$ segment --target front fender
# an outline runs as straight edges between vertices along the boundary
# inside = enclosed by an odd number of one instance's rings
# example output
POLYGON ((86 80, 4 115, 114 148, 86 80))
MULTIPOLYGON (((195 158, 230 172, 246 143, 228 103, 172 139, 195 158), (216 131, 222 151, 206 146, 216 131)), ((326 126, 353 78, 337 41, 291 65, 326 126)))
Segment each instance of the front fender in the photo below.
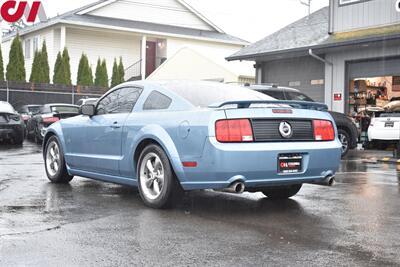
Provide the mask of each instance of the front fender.
POLYGON ((158 125, 146 125, 138 131, 133 140, 131 150, 130 148, 131 153, 130 158, 134 160, 135 151, 136 151, 140 143, 146 139, 150 139, 155 141, 160 144, 160 145, 166 153, 171 163, 173 169, 177 177, 181 182, 186 181, 186 179, 180 157, 174 142, 171 137, 165 129, 158 125))

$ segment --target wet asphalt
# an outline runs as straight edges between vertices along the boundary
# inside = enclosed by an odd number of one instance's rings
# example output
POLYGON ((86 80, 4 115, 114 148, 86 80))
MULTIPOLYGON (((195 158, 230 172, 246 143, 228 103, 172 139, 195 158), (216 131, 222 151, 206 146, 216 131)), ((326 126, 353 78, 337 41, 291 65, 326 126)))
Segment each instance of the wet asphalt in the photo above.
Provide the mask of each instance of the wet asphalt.
POLYGON ((325 187, 305 184, 298 195, 287 201, 270 201, 259 193, 247 193, 236 195, 210 191, 190 192, 179 206, 170 210, 156 210, 145 207, 135 189, 76 177, 69 185, 56 185, 49 183, 45 175, 40 146, 25 141, 24 147, 15 147, 10 145, 0 146, 0 266, 220 266, 326 266, 400 266, 400 169, 393 165, 366 163, 362 159, 387 156, 389 152, 355 152, 342 162, 335 187, 325 187))

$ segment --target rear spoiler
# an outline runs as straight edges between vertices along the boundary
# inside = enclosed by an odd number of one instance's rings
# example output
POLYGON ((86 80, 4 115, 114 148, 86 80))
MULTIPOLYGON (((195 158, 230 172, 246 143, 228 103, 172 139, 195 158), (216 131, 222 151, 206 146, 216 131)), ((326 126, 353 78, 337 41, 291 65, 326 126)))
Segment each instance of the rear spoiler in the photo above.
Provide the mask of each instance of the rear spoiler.
MULTIPOLYGON (((209 108, 221 108, 228 105, 235 105, 239 106, 236 108, 248 108, 253 104, 259 104, 282 105, 286 105, 292 108, 302 109, 306 109, 322 111, 328 111, 328 106, 325 104, 320 103, 316 102, 296 101, 284 100, 244 100, 246 101, 241 100, 239 101, 229 101, 217 103, 209 105, 209 108)), ((273 106, 271 106, 271 108, 276 108, 273 106)))

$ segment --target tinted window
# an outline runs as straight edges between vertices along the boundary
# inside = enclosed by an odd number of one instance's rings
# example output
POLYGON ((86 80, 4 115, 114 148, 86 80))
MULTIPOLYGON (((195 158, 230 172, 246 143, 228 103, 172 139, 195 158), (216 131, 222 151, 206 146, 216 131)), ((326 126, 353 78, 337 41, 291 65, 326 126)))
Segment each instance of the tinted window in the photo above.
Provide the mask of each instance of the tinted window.
POLYGON ((153 91, 149 96, 145 102, 143 106, 143 110, 153 110, 168 109, 172 101, 169 97, 157 91, 153 91))
POLYGON ((311 98, 304 94, 299 92, 293 91, 285 91, 286 96, 287 100, 302 101, 314 102, 311 98))
POLYGON ((214 82, 165 82, 160 84, 179 95, 197 107, 207 107, 212 104, 229 101, 248 100, 271 100, 271 98, 265 95, 255 91, 243 87, 232 85, 223 84, 214 82))
POLYGON ((283 91, 266 90, 260 90, 259 92, 274 98, 278 100, 285 100, 285 97, 283 91))
POLYGON ((143 89, 137 88, 121 88, 110 93, 105 97, 99 101, 97 108, 97 115, 105 114, 126 113, 131 112, 139 97, 143 89))
POLYGON ((29 107, 28 108, 28 112, 33 113, 31 114, 35 114, 39 113, 40 109, 40 106, 31 106, 29 107))

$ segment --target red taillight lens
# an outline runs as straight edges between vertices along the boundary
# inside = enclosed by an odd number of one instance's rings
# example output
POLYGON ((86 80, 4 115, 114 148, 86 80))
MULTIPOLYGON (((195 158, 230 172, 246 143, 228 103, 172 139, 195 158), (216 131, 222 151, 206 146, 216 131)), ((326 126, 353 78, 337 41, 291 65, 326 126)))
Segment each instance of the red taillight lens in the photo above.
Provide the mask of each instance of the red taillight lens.
POLYGON ((335 139, 334 126, 333 128, 332 122, 325 120, 314 120, 313 123, 314 130, 314 134, 315 140, 320 141, 331 141, 335 139))
POLYGON ((59 118, 57 117, 44 117, 43 119, 43 123, 45 124, 49 124, 59 121, 59 118))
POLYGON ((216 122, 216 137, 217 141, 222 142, 251 142, 254 140, 253 133, 250 121, 247 119, 235 119, 233 120, 220 120, 216 122))

